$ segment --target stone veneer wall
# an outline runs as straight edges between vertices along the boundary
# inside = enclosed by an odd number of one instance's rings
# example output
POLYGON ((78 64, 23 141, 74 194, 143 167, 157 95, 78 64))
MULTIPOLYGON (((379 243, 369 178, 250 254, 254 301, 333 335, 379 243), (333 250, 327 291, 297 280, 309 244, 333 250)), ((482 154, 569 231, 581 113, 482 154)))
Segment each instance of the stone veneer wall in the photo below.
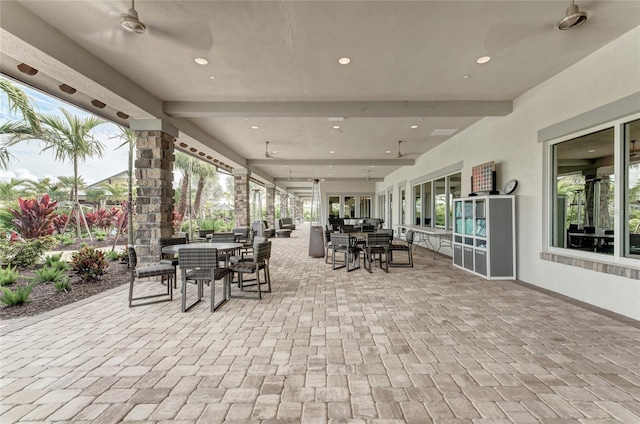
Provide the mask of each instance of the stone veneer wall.
POLYGON ((276 229, 275 220, 275 191, 276 193, 275 187, 266 187, 266 218, 269 228, 276 229))
POLYGON ((295 202, 296 208, 295 207, 296 213, 295 215, 298 222, 300 223, 304 222, 303 199, 297 199, 297 197, 295 202))
POLYGON ((250 207, 249 184, 249 173, 238 173, 234 175, 234 194, 235 216, 235 227, 250 227, 250 207))
POLYGON ((137 184, 136 190, 137 194, 135 210, 135 217, 137 228, 135 235, 135 243, 139 264, 146 264, 157 262, 160 257, 160 251, 159 238, 173 235, 172 221, 173 217, 174 191, 173 187, 174 137, 161 131, 136 131, 137 139, 136 143, 137 153, 135 163, 135 172, 137 184))
POLYGON ((288 206, 288 194, 286 193, 281 193, 280 196, 280 216, 281 218, 288 217, 288 212, 287 214, 288 206))

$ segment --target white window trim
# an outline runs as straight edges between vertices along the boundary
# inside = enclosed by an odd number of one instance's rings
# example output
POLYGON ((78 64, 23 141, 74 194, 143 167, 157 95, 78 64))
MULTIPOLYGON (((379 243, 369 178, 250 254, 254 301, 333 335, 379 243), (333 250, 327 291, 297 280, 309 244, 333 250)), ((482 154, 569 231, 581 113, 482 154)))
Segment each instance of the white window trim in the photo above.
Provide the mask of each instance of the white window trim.
POLYGON ((543 163, 546 169, 543 175, 543 189, 544 197, 542 214, 544 227, 542 252, 588 260, 599 263, 623 265, 635 268, 640 268, 640 259, 621 256, 625 253, 621 250, 622 244, 622 236, 627 228, 624 218, 625 213, 624 206, 627 202, 627 193, 623 192, 625 173, 623 157, 625 153, 622 128, 625 124, 640 118, 640 113, 636 113, 598 124, 548 141, 544 143, 543 163), (614 239, 614 254, 610 255, 551 246, 553 229, 552 225, 556 192, 554 175, 556 168, 553 155, 553 149, 554 145, 589 134, 609 128, 614 128, 614 174, 615 178, 614 193, 614 228, 616 229, 614 239))

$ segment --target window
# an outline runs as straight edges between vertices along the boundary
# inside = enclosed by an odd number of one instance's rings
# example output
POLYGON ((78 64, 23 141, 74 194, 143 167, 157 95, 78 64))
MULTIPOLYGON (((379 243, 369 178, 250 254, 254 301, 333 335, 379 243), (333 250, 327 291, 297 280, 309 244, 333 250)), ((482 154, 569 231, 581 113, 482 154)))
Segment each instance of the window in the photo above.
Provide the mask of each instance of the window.
POLYGON ((407 222, 405 220, 406 214, 406 192, 405 187, 401 187, 400 190, 400 224, 403 225, 407 222))
POLYGON ((393 221, 393 198, 392 193, 390 190, 388 193, 389 204, 388 206, 389 220, 388 218, 389 225, 392 225, 393 221))
POLYGON ((336 196, 329 196, 328 205, 329 214, 329 218, 340 218, 340 197, 336 196))
POLYGON ((372 217, 371 212, 371 196, 360 196, 360 201, 359 202, 360 208, 359 213, 359 217, 365 218, 366 217, 372 217))
POLYGON ((351 196, 345 196, 344 199, 344 213, 343 217, 346 218, 356 218, 355 201, 355 197, 351 196))
POLYGON ((412 188, 414 207, 413 211, 414 213, 415 225, 451 229, 453 221, 453 199, 461 196, 461 172, 416 185, 412 188), (435 216, 435 220, 431 219, 435 216))
POLYGON ((628 118, 606 124, 591 131, 551 144, 550 149, 552 179, 549 247, 569 249, 579 255, 604 255, 616 257, 640 258, 640 142, 640 119, 631 120, 628 118))

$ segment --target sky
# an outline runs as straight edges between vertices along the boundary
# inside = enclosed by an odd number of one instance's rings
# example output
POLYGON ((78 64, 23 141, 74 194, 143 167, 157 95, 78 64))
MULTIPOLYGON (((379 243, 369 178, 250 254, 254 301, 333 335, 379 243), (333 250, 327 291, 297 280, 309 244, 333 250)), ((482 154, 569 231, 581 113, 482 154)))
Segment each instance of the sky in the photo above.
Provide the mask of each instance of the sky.
MULTIPOLYGON (((40 180, 46 177, 53 178, 60 176, 73 176, 72 162, 57 162, 51 152, 41 152, 42 146, 39 141, 30 141, 8 148, 11 155, 7 170, 0 169, 0 181, 5 182, 13 178, 35 180, 40 180)), ((93 133, 95 138, 103 142, 105 153, 102 158, 96 158, 79 163, 79 173, 87 184, 91 184, 127 170, 128 149, 124 147, 117 149, 123 142, 117 137, 120 133, 116 124, 107 123, 96 127, 93 133)), ((62 116, 60 111, 61 107, 80 117, 91 116, 87 112, 12 80, 12 82, 26 93, 32 99, 32 103, 38 112, 45 114, 54 114, 62 116)), ((0 123, 19 119, 21 115, 12 115, 9 111, 6 96, 0 92, 0 123)))

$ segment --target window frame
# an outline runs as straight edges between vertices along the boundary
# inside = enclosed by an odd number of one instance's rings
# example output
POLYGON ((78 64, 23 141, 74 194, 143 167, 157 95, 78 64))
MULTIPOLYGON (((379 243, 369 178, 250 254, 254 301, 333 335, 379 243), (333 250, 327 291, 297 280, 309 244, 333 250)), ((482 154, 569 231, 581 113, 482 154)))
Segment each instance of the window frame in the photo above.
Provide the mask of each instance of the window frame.
POLYGON ((624 134, 624 125, 634 121, 640 119, 640 113, 635 113, 590 126, 581 129, 544 142, 544 164, 545 168, 543 181, 544 187, 543 217, 545 227, 543 243, 543 251, 558 255, 575 257, 597 262, 608 263, 612 262, 635 267, 640 267, 640 255, 634 257, 624 256, 626 239, 624 235, 628 232, 629 228, 625 212, 629 202, 627 190, 625 188, 628 169, 628 152, 625 145, 624 134), (557 182, 555 176, 557 165, 557 159, 554 154, 554 146, 564 142, 603 130, 613 127, 614 137, 614 185, 613 189, 614 199, 613 227, 615 231, 614 236, 614 250, 613 255, 553 246, 553 222, 555 213, 557 209, 557 182))

